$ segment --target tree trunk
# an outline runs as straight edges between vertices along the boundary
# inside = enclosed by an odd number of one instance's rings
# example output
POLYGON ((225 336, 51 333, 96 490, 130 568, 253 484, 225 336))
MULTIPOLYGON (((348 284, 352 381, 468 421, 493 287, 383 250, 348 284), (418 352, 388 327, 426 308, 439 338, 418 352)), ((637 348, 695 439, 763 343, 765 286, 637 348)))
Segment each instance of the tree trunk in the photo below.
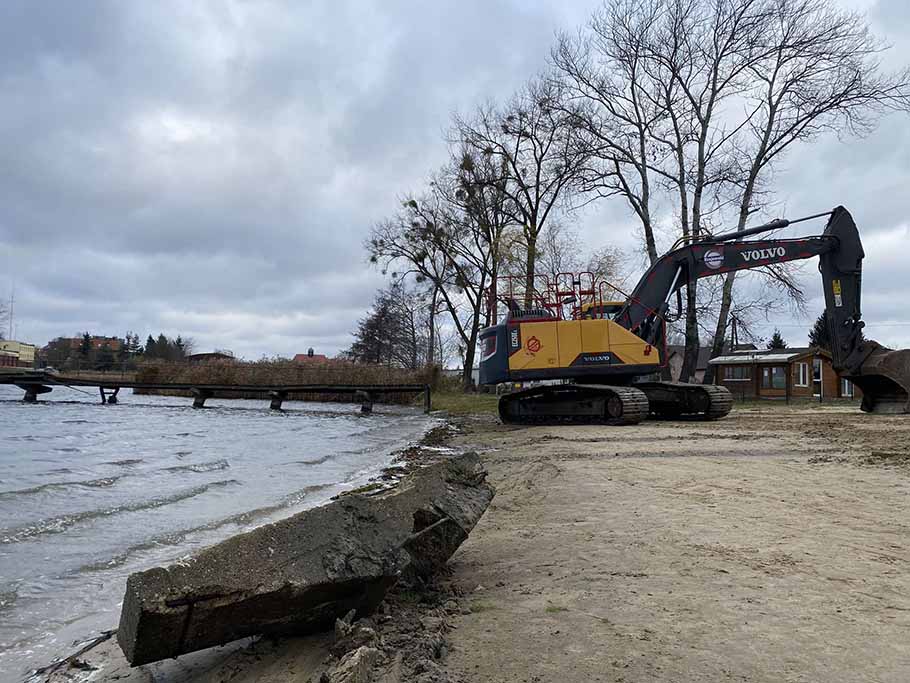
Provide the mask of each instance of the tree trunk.
MULTIPOLYGON (((729 315, 732 304, 732 295, 735 276, 735 272, 730 272, 725 277, 722 293, 722 299, 715 330, 714 339, 712 345, 711 358, 715 357, 723 352, 729 315)), ((755 185, 758 175, 758 169, 753 163, 741 200, 737 231, 742 232, 745 228, 750 211, 755 185)), ((715 368, 709 364, 706 370, 703 384, 713 384, 715 380, 715 368)), ((766 134, 765 144, 768 139, 766 134)))
POLYGON ((493 263, 490 274, 491 275, 490 290, 489 296, 486 302, 487 306, 485 321, 485 326, 489 327, 496 324, 497 320, 497 314, 498 302, 497 298, 498 294, 497 290, 498 268, 496 261, 498 256, 494 255, 492 259, 493 263))
MULTIPOLYGON (((726 341, 726 332, 729 315, 732 304, 732 295, 735 273, 730 271, 725 277, 722 292, 722 298, 715 332, 711 349, 710 357, 713 358, 723 354, 726 341)), ((708 364, 704 375, 703 384, 714 384, 716 374, 716 370, 715 366, 708 364)))
POLYGON ((483 297, 481 288, 481 293, 478 298, 479 304, 474 313, 472 321, 470 337, 465 349, 462 380, 464 391, 472 391, 476 389, 472 376, 473 366, 476 350, 480 327, 481 309, 483 297))
POLYGON ((529 309, 533 307, 533 301, 536 265, 536 251, 537 233, 529 231, 527 234, 527 248, 525 270, 525 275, 526 279, 525 286, 525 299, 524 303, 525 309, 529 309))
POLYGON ((699 347, 699 338, 697 320, 696 297, 696 280, 690 280, 687 286, 686 327, 686 340, 684 357, 679 379, 682 382, 689 382, 693 380, 697 366, 699 347))
POLYGON ((430 305, 429 318, 428 346, 427 357, 427 366, 431 367, 434 363, 435 341, 435 322, 437 302, 437 297, 438 289, 434 287, 430 305))

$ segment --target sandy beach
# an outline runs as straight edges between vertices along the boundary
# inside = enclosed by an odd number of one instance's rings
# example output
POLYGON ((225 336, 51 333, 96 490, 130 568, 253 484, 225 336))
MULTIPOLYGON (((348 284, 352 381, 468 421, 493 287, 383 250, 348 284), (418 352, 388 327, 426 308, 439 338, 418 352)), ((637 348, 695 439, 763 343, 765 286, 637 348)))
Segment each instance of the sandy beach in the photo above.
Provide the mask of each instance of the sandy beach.
MULTIPOLYGON (((903 419, 865 416, 854 407, 736 407, 730 417, 714 423, 649 422, 633 427, 506 427, 490 416, 465 417, 450 444, 481 452, 498 495, 450 564, 450 572, 421 595, 394 593, 374 620, 385 665, 354 680, 442 682, 707 681, 905 681, 910 667, 910 577, 904 569, 910 557, 910 423, 903 419)), ((265 641, 212 651, 130 671, 125 667, 59 671, 52 680, 182 681, 319 681, 329 657, 331 633, 322 638, 265 641)), ((90 666, 117 651, 110 641, 79 660, 90 666)))
POLYGON ((648 422, 633 428, 563 427, 511 428, 480 422, 458 441, 481 450, 499 494, 456 558, 455 580, 470 598, 471 614, 459 618, 451 634, 447 671, 465 681, 906 681, 910 671, 910 578, 906 570, 910 554, 910 478, 904 464, 910 460, 910 423, 900 418, 870 417, 851 407, 736 407, 729 418, 713 423, 648 422))

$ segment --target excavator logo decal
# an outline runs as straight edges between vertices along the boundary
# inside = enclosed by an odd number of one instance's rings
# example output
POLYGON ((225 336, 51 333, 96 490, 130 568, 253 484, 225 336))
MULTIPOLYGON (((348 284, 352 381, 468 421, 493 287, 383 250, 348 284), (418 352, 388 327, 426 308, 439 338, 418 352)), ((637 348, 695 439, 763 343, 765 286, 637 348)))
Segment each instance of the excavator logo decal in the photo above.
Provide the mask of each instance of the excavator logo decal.
POLYGON ((722 251, 711 249, 704 254, 704 262, 707 267, 711 269, 719 269, 723 264, 724 257, 722 251))
POLYGON ((783 247, 773 247, 775 248, 757 249, 742 252, 743 259, 747 262, 758 260, 769 259, 779 257, 784 257, 786 254, 786 249, 783 247))

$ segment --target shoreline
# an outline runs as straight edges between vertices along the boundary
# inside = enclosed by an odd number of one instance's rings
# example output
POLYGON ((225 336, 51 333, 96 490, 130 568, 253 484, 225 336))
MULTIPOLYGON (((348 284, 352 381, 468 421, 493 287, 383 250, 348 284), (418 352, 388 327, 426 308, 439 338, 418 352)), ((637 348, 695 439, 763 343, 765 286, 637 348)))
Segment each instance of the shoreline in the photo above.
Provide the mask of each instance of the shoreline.
MULTIPOLYGON (((255 659, 261 659, 263 644, 259 641, 268 641, 267 645, 278 645, 278 640, 257 636, 229 643, 223 646, 185 655, 176 660, 168 660, 134 669, 129 666, 115 641, 116 629, 111 629, 73 645, 75 651, 41 667, 23 679, 24 683, 31 683, 64 681, 74 683, 79 681, 117 679, 125 682, 159 680, 162 675, 166 680, 191 682, 209 680, 203 672, 215 666, 228 666, 236 675, 236 664, 229 661, 235 658, 246 659, 244 652, 248 650, 256 651, 255 659)), ((447 446, 458 432, 459 419, 443 414, 429 415, 442 423, 430 426, 420 439, 392 452, 388 463, 361 485, 338 493, 313 507, 320 506, 352 493, 375 495, 394 489, 402 477, 464 451, 447 446)), ((311 665, 326 668, 324 660, 329 657, 330 633, 300 638, 283 638, 282 641, 294 641, 307 652, 303 656, 311 665)), ((385 623, 390 620, 386 614, 385 623)))
MULTIPOLYGON (((860 679, 903 682, 910 660, 904 637, 910 625, 910 578, 899 568, 910 561, 910 521, 910 423, 899 418, 870 417, 846 406, 736 407, 730 417, 716 422, 648 422, 632 427, 517 427, 502 425, 489 414, 450 416, 430 440, 428 457, 470 450, 480 453, 498 496, 440 576, 420 589, 394 588, 373 616, 311 638, 258 639, 222 648, 216 661, 181 657, 183 670, 168 683, 335 681, 322 675, 340 660, 331 653, 351 630, 371 633, 369 643, 395 664, 380 675, 366 666, 358 683, 476 683, 699 680, 715 683, 730 681, 822 680, 845 683, 860 679)), ((154 675, 127 669, 124 683, 152 683, 154 675)), ((389 482, 400 476, 411 456, 402 453, 404 462, 390 467, 389 482)), ((47 680, 73 682, 79 678, 57 676, 47 680)))

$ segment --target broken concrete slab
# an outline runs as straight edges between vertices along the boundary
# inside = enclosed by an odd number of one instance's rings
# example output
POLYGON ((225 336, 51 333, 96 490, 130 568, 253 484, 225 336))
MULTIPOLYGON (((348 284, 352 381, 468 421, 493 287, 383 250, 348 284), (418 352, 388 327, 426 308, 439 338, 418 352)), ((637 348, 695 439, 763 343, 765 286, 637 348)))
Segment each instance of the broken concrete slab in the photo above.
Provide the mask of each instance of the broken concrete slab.
POLYGON ((354 492, 325 505, 228 539, 168 568, 155 568, 129 576, 116 640, 133 667, 257 634, 305 634, 331 629, 336 620, 354 608, 359 615, 371 612, 400 577, 420 581, 443 565, 461 544, 485 510, 494 494, 478 455, 471 452, 430 466, 405 477, 395 489, 375 495, 354 492))

